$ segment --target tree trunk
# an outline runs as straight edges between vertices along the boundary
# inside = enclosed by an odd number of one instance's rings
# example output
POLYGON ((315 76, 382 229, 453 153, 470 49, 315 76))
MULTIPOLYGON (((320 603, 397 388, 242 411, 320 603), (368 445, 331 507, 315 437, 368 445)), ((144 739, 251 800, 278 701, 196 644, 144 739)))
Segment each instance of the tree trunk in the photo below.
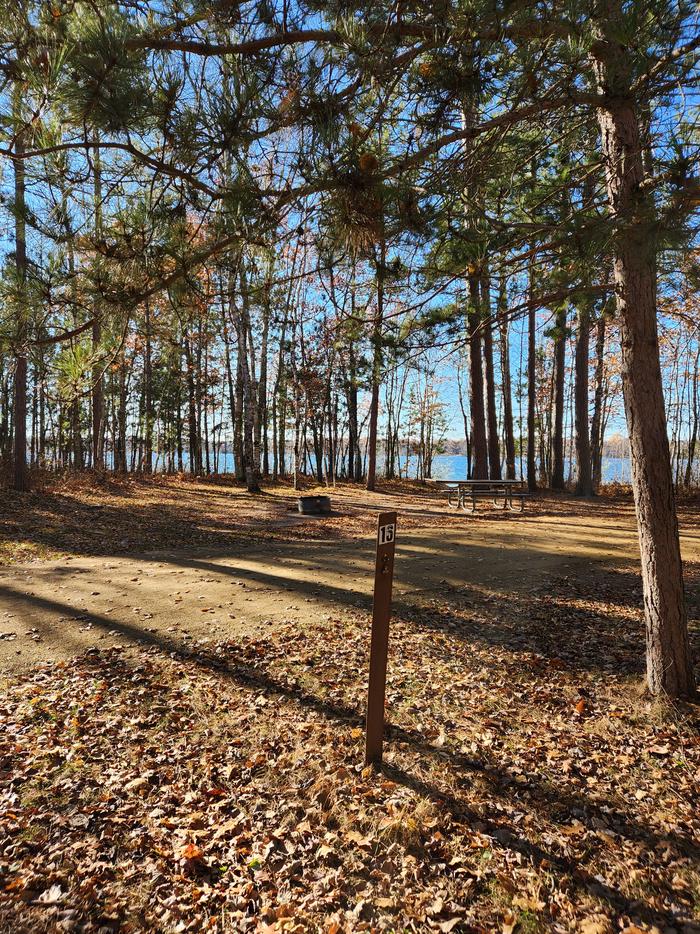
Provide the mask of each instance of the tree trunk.
POLYGON ((362 461, 359 440, 358 409, 358 392, 356 362, 354 350, 351 345, 348 354, 348 372, 346 384, 346 401, 348 416, 348 479, 359 482, 362 478, 362 461))
POLYGON ((199 437, 197 419, 196 392, 190 334, 185 330, 183 341, 186 365, 186 374, 188 405, 188 444, 190 473, 195 476, 198 472, 199 457, 198 450, 199 437))
POLYGON ((692 383, 692 426, 688 444, 687 457, 684 480, 684 486, 687 488, 691 487, 693 467, 698 436, 698 430, 700 417, 699 404, 700 401, 699 396, 698 387, 700 379, 700 346, 695 355, 692 383))
POLYGON ((71 403, 70 408, 71 430, 71 444, 73 455, 73 468, 79 470, 83 470, 83 450, 81 430, 81 425, 80 398, 78 395, 71 403))
POLYGON ((556 329, 554 339, 554 386, 553 397, 554 417, 552 445, 552 488, 556 490, 564 490, 564 446, 563 433, 565 382, 566 336, 566 309, 561 309, 557 312, 556 321, 556 329))
MULTIPOLYGON (((236 412, 236 404, 232 370, 229 337, 227 324, 224 317, 223 326, 223 333, 225 357, 224 356, 225 363, 230 411, 232 424, 235 424, 236 412)), ((235 458, 235 450, 234 452, 234 460, 235 458)))
POLYGON ((479 274, 471 271, 468 276, 469 303, 467 316, 469 339, 470 381, 470 412, 472 443, 472 479, 488 479, 488 455, 486 433, 482 355, 479 282, 479 274))
POLYGON ((26 458, 27 374, 27 337, 28 315, 26 285, 27 263, 25 214, 26 207, 25 194, 24 139, 21 110, 22 94, 21 84, 16 83, 13 96, 13 107, 15 122, 15 146, 16 156, 13 160, 15 209, 15 254, 17 301, 17 331, 14 353, 15 357, 13 411, 14 433, 14 481, 13 486, 16 491, 25 491, 28 487, 26 458))
POLYGON ((615 39, 622 19, 620 0, 611 0, 598 23, 598 36, 592 47, 593 64, 599 92, 606 100, 597 110, 611 215, 616 225, 614 244, 614 277, 621 334, 623 392, 631 450, 632 483, 638 524, 647 638, 647 679, 650 692, 674 697, 694 695, 695 685, 689 646, 680 549, 660 365, 656 313, 656 289, 657 267, 653 202, 643 184, 645 180, 638 115, 632 89, 633 72, 629 50, 615 39))
POLYGON ((286 302, 284 309, 284 314, 280 333, 277 368, 272 397, 273 431, 273 473, 274 479, 285 475, 286 471, 285 457, 286 433, 286 403, 287 385, 285 365, 285 355, 286 333, 289 306, 286 302))
POLYGON ((590 304, 585 298, 580 301, 578 312, 578 326, 575 353, 574 414, 577 470, 576 475, 576 494, 580 496, 591 496, 593 492, 591 466, 591 450, 589 430, 589 349, 590 327, 590 304))
POLYGON ((146 474, 152 474, 153 440, 153 422, 152 413, 153 409, 152 390, 152 358, 151 335, 150 304, 147 298, 145 305, 145 336, 144 359, 144 470, 146 474))
MULTIPOLYGON (((346 388, 346 401, 348 416, 348 479, 358 482, 362 480, 362 461, 360 445, 358 414, 358 388, 357 363, 354 340, 351 338, 348 342, 348 358, 346 388)), ((354 282, 351 291, 351 314, 354 319, 356 311, 354 282)))
MULTIPOLYGON (((100 316, 100 310, 96 300, 92 308, 93 317, 92 330, 92 350, 94 361, 91 378, 92 459, 93 469, 100 470, 104 469, 104 399, 103 376, 98 358, 102 339, 102 326, 100 316)), ((93 152, 94 182, 94 211, 95 215, 94 226, 95 239, 99 239, 102 235, 102 198, 100 148, 96 146, 93 152)), ((94 135, 95 142, 100 141, 96 131, 94 135)))
POLYGON ((602 462, 603 444, 602 423, 605 383, 604 372, 606 320, 605 309, 600 314, 596 327, 596 356, 594 402, 593 414, 591 424, 591 459, 592 485, 594 495, 598 492, 602 478, 602 462))
POLYGON ((384 271, 386 256, 386 243, 382 240, 380 247, 379 261, 376 265, 377 299, 377 307, 372 336, 373 354, 370 407, 369 418, 368 463, 366 486, 367 490, 374 491, 376 487, 377 435, 378 424, 379 396, 382 362, 382 330, 384 295, 384 271))
POLYGON ((505 277, 502 277, 499 292, 498 311, 499 315, 500 359, 502 378, 502 386, 506 475, 507 479, 515 479, 516 475, 515 460, 515 449, 510 362, 509 324, 507 316, 505 277))
POLYGON ((117 416, 118 428, 118 444, 115 444, 115 469, 119 472, 127 473, 127 417, 126 362, 123 349, 119 361, 118 406, 117 416))
POLYGON ((528 489, 531 493, 537 490, 536 439, 535 435, 536 425, 536 311, 534 303, 534 291, 533 272, 531 267, 529 277, 528 337, 527 382, 527 479, 528 489))
POLYGON ((457 378, 458 400, 462 416, 465 439, 466 457, 466 464, 465 479, 470 478, 472 473, 471 466, 471 453, 470 422, 468 413, 469 401, 468 396, 463 385, 460 374, 462 369, 460 364, 457 369, 457 378))
MULTIPOLYGON (((243 409, 243 463, 247 492, 252 493, 260 493, 258 478, 259 462, 256 464, 255 423, 255 406, 256 402, 250 367, 248 344, 249 324, 246 312, 246 298, 242 302, 242 307, 240 311, 235 307, 235 297, 232 293, 230 306, 237 334, 243 409)), ((235 280, 231 276, 231 284, 235 280)))
POLYGON ((258 397, 257 401, 258 413, 258 430, 261 437, 262 451, 262 467, 263 475, 267 477, 270 473, 269 460, 269 449, 267 437, 268 419, 267 392, 268 364, 268 348, 270 321, 271 317, 270 296, 271 282, 267 281, 265 285, 265 298, 263 310, 262 330, 260 352, 260 369, 258 385, 258 397))
POLYGON ((245 472, 243 442, 243 404, 244 400, 243 389, 242 366, 240 346, 237 347, 236 370, 235 407, 233 433, 236 474, 237 480, 245 480, 245 472))
POLYGON ((484 354, 488 435, 488 445, 489 479, 501 479, 500 447, 498 433, 498 419, 497 415, 493 344, 493 325, 490 319, 491 315, 490 304, 490 285, 488 275, 484 272, 481 277, 481 312, 480 317, 484 332, 484 354))

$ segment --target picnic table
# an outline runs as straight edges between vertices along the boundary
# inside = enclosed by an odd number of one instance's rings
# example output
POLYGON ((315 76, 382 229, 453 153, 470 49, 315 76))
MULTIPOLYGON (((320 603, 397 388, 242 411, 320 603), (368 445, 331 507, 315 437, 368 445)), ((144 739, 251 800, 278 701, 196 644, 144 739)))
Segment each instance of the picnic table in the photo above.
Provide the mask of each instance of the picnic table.
POLYGON ((515 511, 514 500, 519 502, 519 512, 524 511, 524 501, 528 494, 523 480, 467 479, 462 480, 430 480, 429 482, 447 495, 447 501, 449 506, 456 509, 460 508, 466 511, 468 501, 471 507, 470 512, 477 512, 476 505, 478 499, 491 499, 496 506, 502 503, 502 509, 510 509, 515 511))

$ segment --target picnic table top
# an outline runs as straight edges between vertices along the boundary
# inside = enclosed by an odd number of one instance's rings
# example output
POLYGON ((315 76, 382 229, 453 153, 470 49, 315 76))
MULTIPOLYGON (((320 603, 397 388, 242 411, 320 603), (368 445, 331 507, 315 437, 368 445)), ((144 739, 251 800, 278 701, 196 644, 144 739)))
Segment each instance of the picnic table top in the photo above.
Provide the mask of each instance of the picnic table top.
POLYGON ((525 482, 521 479, 503 479, 499 480, 493 479, 471 479, 447 480, 427 478, 427 482, 440 486, 509 486, 520 485, 525 482))

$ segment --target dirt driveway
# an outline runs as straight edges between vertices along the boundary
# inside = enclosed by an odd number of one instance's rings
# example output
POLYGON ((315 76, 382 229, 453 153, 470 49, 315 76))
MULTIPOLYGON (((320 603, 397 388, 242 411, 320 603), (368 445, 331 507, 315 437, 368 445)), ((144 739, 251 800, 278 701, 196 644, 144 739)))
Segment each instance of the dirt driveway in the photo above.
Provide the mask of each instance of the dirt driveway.
MULTIPOLYGON (((77 556, 0 568, 0 671, 7 673, 44 660, 64 659, 89 648, 152 642, 178 651, 192 643, 254 633, 279 623, 338 619, 370 609, 374 544, 369 523, 366 534, 324 541, 317 526, 313 538, 238 542, 225 550, 183 549, 114 556, 77 556)), ((448 596, 457 603, 496 595, 507 601, 547 585, 554 578, 576 577, 594 566, 633 568, 638 550, 631 511, 617 509, 613 515, 597 504, 582 515, 527 514, 521 517, 493 517, 487 522, 451 522, 436 530, 440 512, 436 505, 433 528, 400 527, 397 549, 395 597, 396 613, 448 596)), ((700 535, 690 526, 683 533, 684 556, 695 561, 700 555, 700 535)), ((389 497, 381 505, 396 505, 389 497)))

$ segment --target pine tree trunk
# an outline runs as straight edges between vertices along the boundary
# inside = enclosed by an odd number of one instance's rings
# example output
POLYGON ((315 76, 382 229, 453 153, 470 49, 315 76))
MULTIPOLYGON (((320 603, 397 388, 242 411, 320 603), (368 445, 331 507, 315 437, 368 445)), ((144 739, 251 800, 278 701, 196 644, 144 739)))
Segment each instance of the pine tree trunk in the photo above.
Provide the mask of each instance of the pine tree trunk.
POLYGON ((594 405, 591 426, 591 464, 593 493, 597 495, 602 479, 602 461, 603 447, 602 424, 605 384, 604 373, 605 351, 606 321, 605 311, 602 310, 596 326, 596 361, 595 374, 594 405))
POLYGON ((686 466, 684 480, 684 486, 688 489, 691 485, 693 468, 698 436, 698 431, 700 416, 699 396, 700 366, 700 346, 696 353, 693 371, 692 388, 692 425, 688 445, 686 466))
POLYGON ((484 396, 484 381, 483 377, 479 282, 479 274, 470 272, 468 276, 469 302, 467 317, 469 337, 470 384, 470 415, 472 443, 472 479, 488 479, 488 456, 486 430, 484 396))
POLYGON ((288 305, 285 305, 284 317, 280 333, 277 369, 273 391, 273 475, 275 479, 286 474, 286 448, 286 373, 284 356, 288 315, 288 305))
POLYGON ((236 476, 238 480, 245 480, 245 470, 243 444, 243 388, 242 365, 240 348, 238 345, 237 350, 236 375, 235 402, 234 423, 233 431, 234 435, 234 447, 236 471, 236 476))
POLYGON ((45 381, 46 368, 42 354, 41 361, 41 366, 39 376, 39 400, 38 457, 38 463, 40 467, 45 466, 46 454, 46 404, 45 381))
POLYGON ((260 488, 258 480, 259 463, 256 459, 255 426, 255 411, 256 401, 250 367, 248 342, 249 330, 249 324, 246 313, 246 300, 243 299, 241 310, 236 309, 234 296, 231 294, 231 311, 236 329, 238 345, 238 356, 240 367, 240 376, 242 395, 243 421, 242 443, 243 449, 243 465, 245 477, 246 488, 249 493, 260 493, 260 488))
POLYGON ((361 481, 361 471, 362 465, 359 441, 358 410, 358 392, 355 352, 350 346, 348 354, 348 372, 346 384, 346 401, 348 416, 348 479, 355 481, 361 481))
POLYGON ((527 479, 528 491, 533 492, 537 490, 536 439, 536 312, 534 302, 534 291, 533 272, 531 267, 529 275, 528 339, 527 380, 527 479))
POLYGON ((461 368, 458 366, 457 373, 458 400, 462 416, 465 439, 466 457, 466 479, 470 478, 472 474, 471 463, 471 450, 470 427, 468 411, 469 401, 468 394, 465 399, 465 393, 460 375, 461 368))
POLYGON ((197 324, 197 338, 196 353, 191 356, 194 363, 194 397, 196 413, 194 423, 196 432, 195 447, 195 473, 200 476, 203 472, 202 417, 203 385, 202 376, 202 352, 203 346, 202 317, 199 313, 197 324))
POLYGON ((490 319, 491 315, 490 304, 490 285, 488 276, 485 272, 481 277, 481 311, 480 318, 482 323, 484 336, 484 354, 488 435, 488 445, 489 479, 501 479, 500 447, 498 433, 498 420, 496 402, 496 392, 493 345, 493 325, 490 319))
MULTIPOLYGON (((228 327, 224 319, 223 326, 223 336, 224 340, 225 362, 229 402, 232 424, 235 425, 236 413, 236 405, 235 394, 232 370, 228 327)), ((234 461, 235 459, 235 449, 234 451, 234 461)))
POLYGON ((656 288, 657 268, 653 202, 645 189, 639 121, 632 89, 632 65, 629 51, 615 39, 622 17, 620 0, 611 0, 598 24, 598 37, 591 50, 599 93, 605 95, 605 103, 597 109, 610 210, 616 225, 614 248, 614 277, 621 334, 623 392, 631 451, 632 482, 639 533, 647 641, 647 681, 650 692, 674 697, 694 695, 695 685, 690 655, 680 550, 660 364, 656 312, 656 288))
POLYGON ((118 406, 117 416, 118 428, 118 441, 117 450, 115 453, 115 468, 118 472, 127 473, 127 410, 126 371, 126 362, 122 351, 119 363, 118 406))
POLYGON ((260 354, 260 371, 258 385, 258 397, 257 401, 259 434, 261 439, 262 455, 262 467, 263 475, 267 477, 270 473, 269 460, 269 451, 267 437, 268 417, 267 394, 268 359, 268 347, 271 312, 270 303, 270 294, 271 284, 268 280, 265 287, 265 304, 264 302, 260 354))
POLYGON ((366 489, 374 492, 376 485, 377 440, 380 384, 382 364, 382 331, 384 296, 384 271, 386 256, 386 245, 383 240, 380 245, 379 261, 376 265, 377 307, 372 336, 373 354, 371 392, 369 418, 368 463, 366 489))
POLYGON ((4 373, 2 377, 2 399, 0 423, 0 454, 4 462, 10 459, 12 451, 12 446, 13 442, 10 421, 10 405, 9 380, 7 373, 4 373))
POLYGON ((300 448, 301 440, 301 395, 299 387, 299 382, 296 371, 294 374, 294 418, 293 463, 293 489, 297 491, 300 487, 300 478, 301 470, 300 460, 301 452, 300 448))
MULTIPOLYGON (((348 358, 346 388, 346 402, 348 417, 348 479, 358 482, 362 481, 362 460, 360 446, 358 414, 358 389, 357 362, 353 340, 348 342, 348 358)), ((351 314, 354 319, 356 307, 354 281, 350 294, 351 302, 351 314)))
POLYGON ((582 299, 578 309, 578 325, 575 354, 574 414, 577 470, 576 477, 576 494, 580 496, 591 496, 593 492, 591 466, 591 450, 589 430, 589 364, 590 306, 587 299, 582 299))
POLYGON ((516 475, 515 458, 515 448, 510 360, 509 321, 507 317, 505 277, 502 277, 499 292, 499 300, 498 304, 499 318, 500 360, 502 379, 503 412, 504 428, 506 475, 507 479, 515 479, 516 475))
MULTIPOLYGON (((98 364, 92 370, 91 409, 92 425, 92 458, 93 468, 97 470, 104 470, 104 391, 102 381, 102 373, 98 364)), ((93 354, 97 355, 102 341, 102 327, 95 308, 93 312, 94 316, 92 327, 92 342, 93 354)))
MULTIPOLYGON (((92 436, 92 460, 93 468, 97 470, 104 470, 104 399, 103 376, 98 360, 102 338, 102 327, 98 305, 94 301, 92 309, 93 316, 92 331, 92 350, 95 361, 92 371, 91 406, 92 436)), ((95 220, 94 229, 96 240, 102 236, 102 198, 100 148, 96 146, 93 153, 94 181, 94 206, 95 220)), ((94 137, 95 141, 99 142, 99 137, 96 131, 94 137)))
MULTIPOLYGON (((368 462, 366 484, 366 489, 373 492, 376 488, 377 437, 379 398, 379 381, 373 376, 370 400, 369 423, 368 454, 368 462)), ((381 353, 375 349, 375 359, 381 353)), ((375 347, 379 345, 379 340, 375 338, 375 347)), ((376 363, 373 369, 373 375, 377 368, 376 363)))
POLYGON ((209 344, 208 335, 205 328, 204 341, 204 364, 201 396, 202 398, 202 417, 204 449, 204 467, 207 477, 211 472, 209 421, 209 406, 210 390, 209 367, 209 344))
POLYGON ((188 444, 190 473, 195 476, 198 472, 199 457, 198 452, 198 442, 199 438, 197 420, 196 392, 190 333, 185 331, 183 339, 183 345, 186 363, 186 374, 188 405, 188 444))
POLYGON ((13 159, 15 208, 15 244, 16 286, 18 294, 17 327, 15 350, 13 413, 14 433, 14 481, 13 486, 16 491, 24 491, 28 489, 26 457, 27 440, 26 435, 27 400, 27 306, 26 285, 27 263, 25 217, 25 169, 23 156, 24 150, 24 136, 21 124, 21 85, 17 82, 14 92, 13 108, 15 121, 15 147, 16 155, 13 159))
POLYGON ((554 342, 554 377, 553 398, 554 417, 552 443, 552 488, 556 490, 564 490, 564 442, 563 435, 565 380, 566 330, 566 309, 560 309, 556 317, 556 330, 554 342))
POLYGON ((152 413, 153 409, 152 390, 152 359, 151 336, 150 305, 147 299, 145 305, 145 336, 144 359, 144 470, 146 474, 152 474, 153 440, 153 422, 152 413))
POLYGON ((83 466, 83 451, 81 430, 80 409, 80 398, 78 397, 72 401, 70 408, 71 428, 71 443, 73 454, 73 467, 77 470, 82 470, 83 466))

